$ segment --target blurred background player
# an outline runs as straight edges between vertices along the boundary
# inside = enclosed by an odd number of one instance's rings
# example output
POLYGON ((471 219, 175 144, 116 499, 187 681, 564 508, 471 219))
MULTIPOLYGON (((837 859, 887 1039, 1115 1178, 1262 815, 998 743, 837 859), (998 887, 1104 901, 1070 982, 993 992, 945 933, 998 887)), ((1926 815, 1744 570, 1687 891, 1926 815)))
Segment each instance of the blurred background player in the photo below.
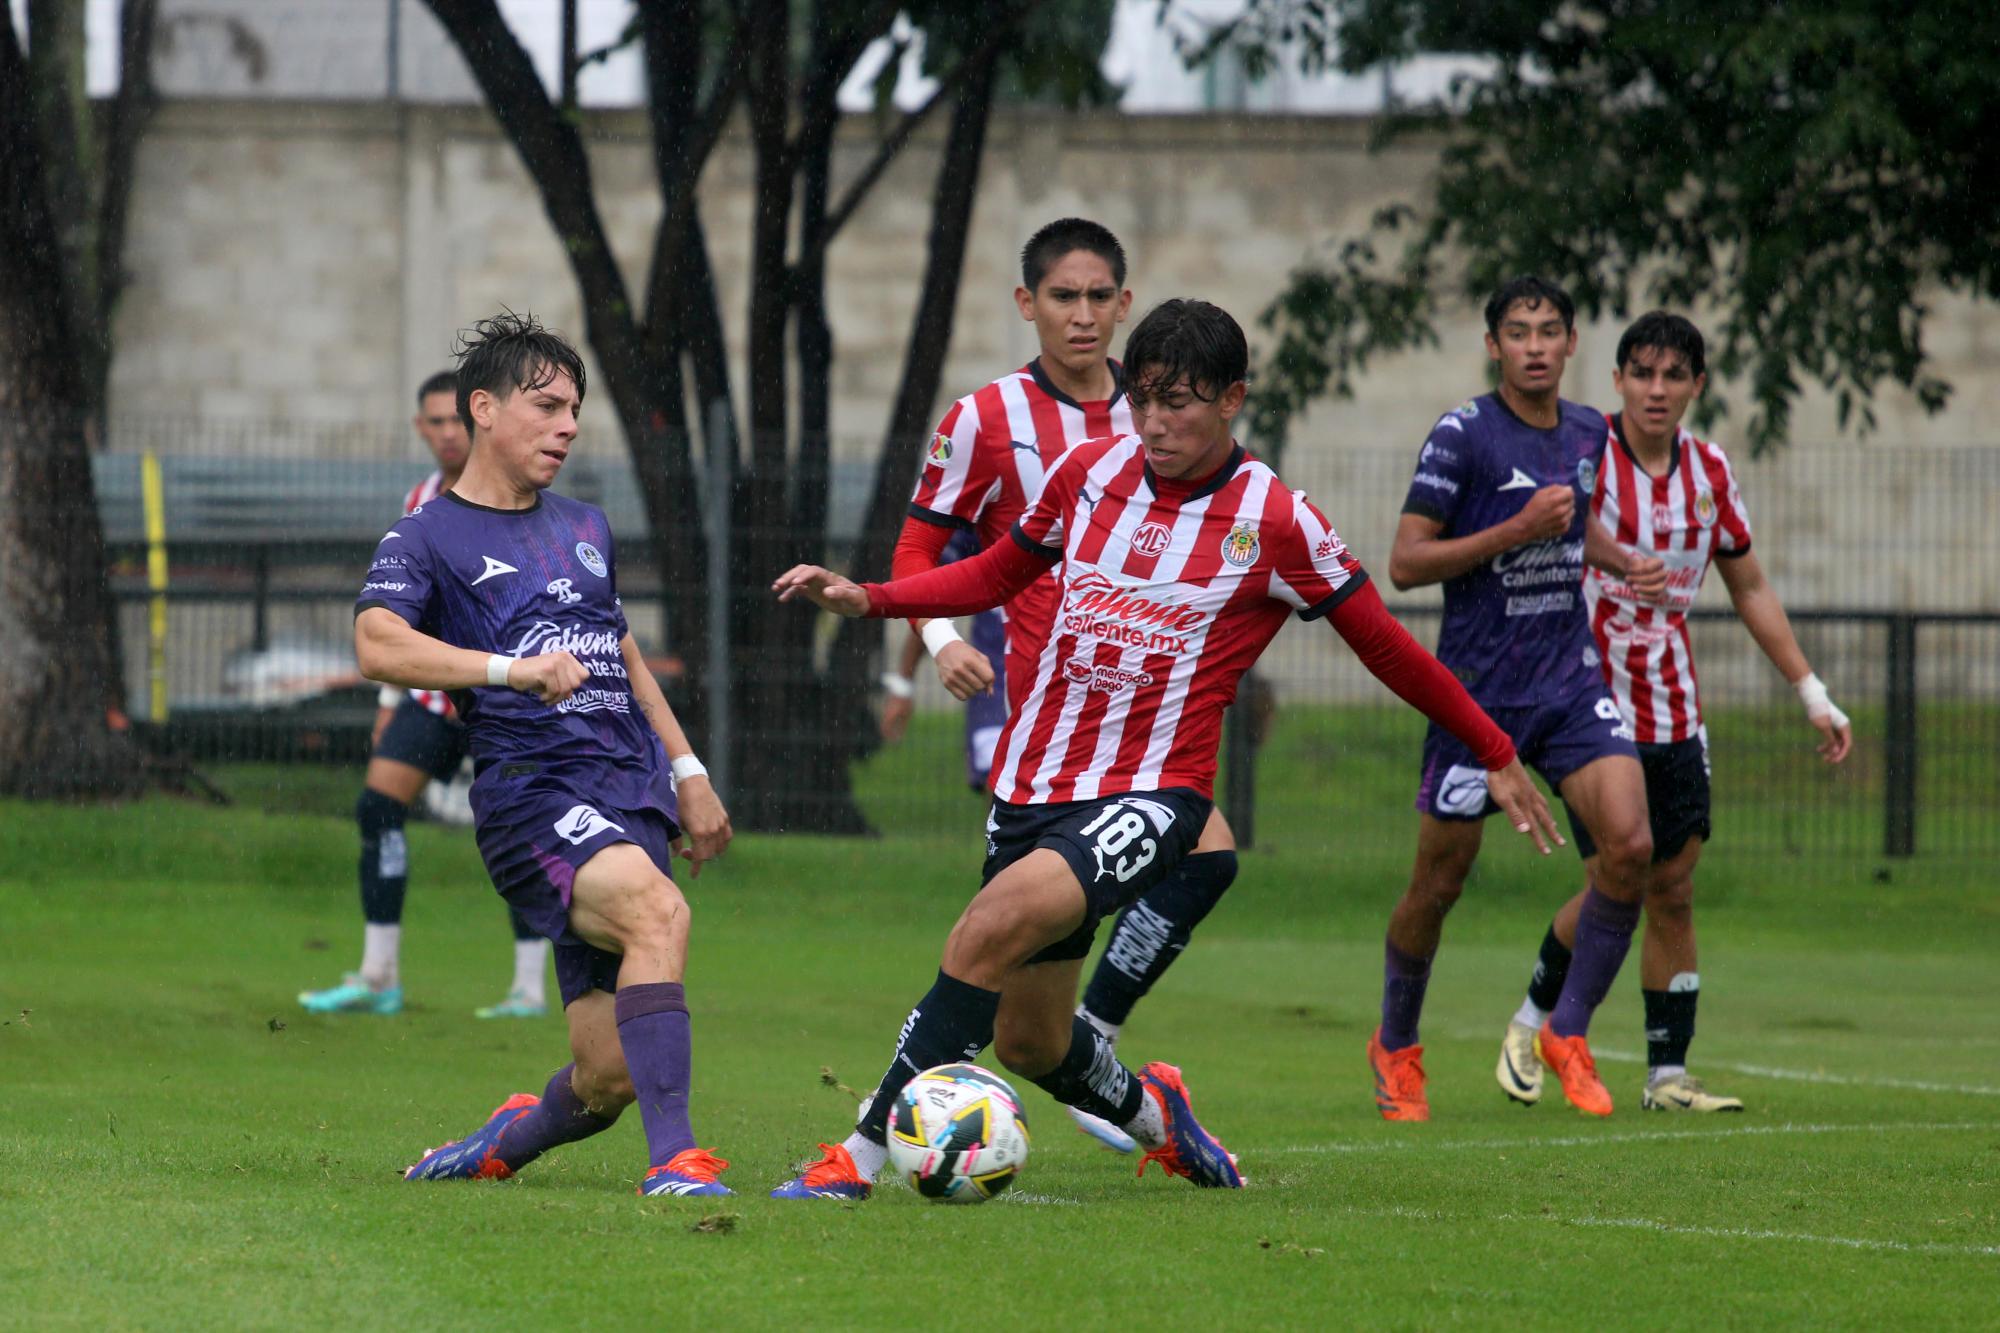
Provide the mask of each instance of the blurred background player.
MULTIPOLYGON (((1751 551, 1751 524, 1723 449, 1682 429, 1683 416, 1705 387, 1705 343, 1694 323, 1679 315, 1654 310, 1630 325, 1619 341, 1613 382, 1624 409, 1608 418, 1609 431, 1590 511, 1627 561, 1662 564, 1665 571, 1664 596, 1641 597, 1625 578, 1587 568, 1583 590, 1605 680, 1634 736, 1645 777, 1653 843, 1640 969, 1649 1064, 1641 1106, 1657 1110, 1742 1111, 1741 1100, 1712 1093, 1685 1069, 1700 997, 1691 878, 1711 829, 1709 752, 1686 614, 1714 561, 1737 613, 1764 655, 1798 691, 1826 762, 1840 764, 1852 746, 1850 719, 1831 701, 1797 642, 1781 603, 1751 551)), ((1543 1077, 1533 1040, 1563 992, 1584 894, 1559 910, 1544 939, 1526 999, 1507 1030, 1496 1075, 1508 1096, 1529 1105, 1539 1099, 1543 1077)), ((1589 856, 1588 831, 1577 830, 1579 849, 1589 856)))
MULTIPOLYGON (((1390 578, 1399 589, 1444 583, 1444 613, 1437 654, 1568 806, 1573 827, 1588 831, 1595 846, 1579 921, 1575 960, 1540 1041, 1571 1102, 1598 1115, 1612 1109, 1584 1042, 1590 1015, 1614 981, 1637 923, 1651 856, 1643 774, 1629 727, 1605 687, 1581 598, 1587 518, 1576 497, 1591 492, 1605 433, 1603 415, 1558 397, 1562 372, 1575 347, 1574 306, 1559 286, 1523 276, 1504 284, 1485 305, 1486 349, 1499 370, 1499 387, 1442 416, 1422 447, 1390 556, 1390 578)), ((1380 1113, 1389 1120, 1427 1120, 1429 1111, 1417 1026, 1443 923, 1479 853, 1483 819, 1492 812, 1484 769, 1455 737, 1433 724, 1424 742, 1417 856, 1408 888, 1393 912, 1387 933, 1381 1027, 1366 1045, 1380 1113)))
POLYGON ((649 1162, 640 1195, 729 1195, 716 1176, 728 1163, 696 1144, 689 1116, 691 1025, 683 981, 689 933, 688 904, 668 872, 684 831, 693 872, 728 846, 729 820, 633 639, 618 597, 614 540, 602 510, 548 491, 574 444, 586 373, 575 348, 528 317, 508 314, 478 323, 462 340, 458 405, 473 445, 456 488, 399 521, 381 541, 355 607, 356 652, 364 675, 411 688, 449 689, 464 720, 478 773, 471 796, 481 854, 495 887, 554 947, 573 1061, 550 1076, 543 1093, 509 1096, 474 1133, 429 1152, 405 1173, 410 1180, 506 1178, 551 1148, 606 1130, 634 1100, 643 1119, 649 1162))
MULTIPOLYGON (((997 608, 972 616, 970 638, 964 641, 987 661, 995 675, 994 683, 965 701, 964 734, 967 781, 972 790, 983 793, 987 787, 995 745, 1006 717, 1005 648, 1005 619, 997 608)), ((920 633, 913 627, 907 632, 895 666, 882 680, 885 695, 880 723, 882 739, 891 744, 902 741, 914 712, 914 670, 926 651, 920 633)), ((941 554, 940 564, 951 563, 975 553, 979 547, 969 529, 955 532, 941 554)))
MULTIPOLYGON (((364 947, 360 967, 331 988, 300 993, 300 1004, 315 1013, 395 1014, 403 1007, 400 979, 400 925, 407 888, 408 856, 404 829, 408 814, 432 780, 450 781, 466 756, 465 730, 445 692, 384 687, 373 731, 373 748, 355 815, 360 834, 359 884, 364 924, 364 947)), ((429 376, 418 389, 414 426, 439 466, 407 494, 402 512, 408 515, 456 485, 466 465, 470 445, 457 408, 457 376, 448 370, 429 376)), ((549 947, 512 908, 508 910, 514 936, 514 977, 503 1001, 474 1011, 480 1018, 533 1017, 546 1013, 544 982, 549 947)))
POLYGON ((1233 442, 1230 426, 1245 398, 1248 351, 1240 326, 1218 306, 1180 299, 1162 304, 1135 328, 1128 346, 1137 434, 1090 441, 1066 453, 1011 534, 969 561, 883 584, 858 585, 814 566, 796 566, 773 583, 782 600, 801 595, 844 616, 960 615, 1006 602, 1060 564, 1061 610, 1003 732, 996 761, 983 884, 949 935, 934 984, 906 1019, 890 1065, 849 1137, 772 1194, 782 1198, 866 1198, 886 1157, 886 1123, 900 1089, 920 1071, 995 1047, 1001 1062, 1066 1105, 1079 1105, 1131 1134, 1166 1171, 1212 1188, 1241 1188, 1236 1160, 1195 1121, 1180 1070, 1159 1061, 1130 1072, 1100 1030, 1071 1008, 1098 922, 1152 890, 1196 844, 1209 814, 1222 718, 1237 684, 1289 617, 1326 618, 1374 675, 1457 737, 1490 769, 1490 794, 1545 851, 1555 825, 1506 738, 1453 677, 1394 620, 1323 514, 1233 442))
MULTIPOLYGON (((1111 338, 1131 307, 1125 251, 1112 231, 1093 221, 1069 216, 1044 225, 1024 244, 1015 308, 1035 326, 1040 353, 1029 364, 954 402, 933 437, 895 554, 892 577, 902 579, 936 568, 954 531, 970 531, 981 550, 1003 539, 1039 493, 1046 473, 1066 450, 1082 441, 1132 433, 1133 421, 1121 365, 1110 357, 1111 338)), ((1226 892, 1238 872, 1234 838, 1222 815, 1211 808, 1198 844, 1174 873, 1121 916, 1078 1010, 1113 1046, 1132 1008, 1178 956, 1196 927, 1226 892)), ((1009 711, 1017 707, 1052 629, 1061 593, 1053 569, 1006 604, 1005 686, 1009 711)), ((988 655, 963 642, 949 621, 917 619, 911 621, 935 659, 941 682, 957 699, 970 700, 995 687, 996 671, 988 655)), ((1114 1151, 1132 1152, 1131 1137, 1077 1107, 1069 1107, 1074 1123, 1114 1151)))

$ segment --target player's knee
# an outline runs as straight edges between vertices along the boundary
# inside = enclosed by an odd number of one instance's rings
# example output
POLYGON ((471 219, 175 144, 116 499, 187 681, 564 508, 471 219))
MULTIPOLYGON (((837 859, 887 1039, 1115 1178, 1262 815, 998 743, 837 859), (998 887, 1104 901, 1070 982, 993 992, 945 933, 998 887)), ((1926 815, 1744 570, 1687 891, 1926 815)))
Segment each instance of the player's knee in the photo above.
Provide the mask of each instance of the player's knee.
POLYGON ((1046 1075, 1062 1062, 1071 1039, 1069 1028, 1065 1026, 1059 1032, 1029 1027, 996 1029, 994 1047, 995 1055, 1009 1071, 1030 1079, 1046 1075))
POLYGON ((1649 871, 1654 845, 1650 829, 1642 821, 1624 827, 1611 830, 1608 837, 1598 839, 1600 864, 1606 872, 1626 879, 1644 875, 1649 871))
POLYGON ((1650 886, 1645 901, 1645 909, 1649 917, 1664 924, 1677 924, 1686 922, 1692 915, 1693 882, 1691 877, 1679 877, 1650 886))
POLYGON ((1469 863, 1460 864, 1455 857, 1420 863, 1413 873, 1407 895, 1418 907, 1441 917, 1451 909, 1461 895, 1469 869, 1469 863))
POLYGON ((364 787, 353 812, 363 839, 379 838, 383 833, 403 828, 407 817, 407 807, 389 795, 364 787))
POLYGON ((639 890, 623 924, 625 951, 669 949, 685 942, 690 930, 690 909, 686 900, 672 880, 662 874, 639 890))
POLYGON ((601 1116, 615 1116, 636 1099, 636 1090, 622 1059, 614 1064, 592 1062, 579 1052, 572 1077, 572 1088, 588 1109, 601 1116))

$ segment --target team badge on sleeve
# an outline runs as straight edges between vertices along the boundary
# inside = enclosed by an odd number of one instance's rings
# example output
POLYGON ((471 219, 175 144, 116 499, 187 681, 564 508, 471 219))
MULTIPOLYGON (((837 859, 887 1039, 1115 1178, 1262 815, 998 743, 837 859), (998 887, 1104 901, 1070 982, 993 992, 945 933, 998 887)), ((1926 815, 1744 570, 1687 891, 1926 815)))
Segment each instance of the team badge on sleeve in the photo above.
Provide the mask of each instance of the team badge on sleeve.
POLYGON ((606 577, 608 567, 601 553, 590 542, 578 542, 574 549, 576 556, 586 569, 599 578, 606 577))
POLYGON ((928 460, 931 464, 942 465, 949 461, 953 452, 952 438, 940 431, 934 435, 927 453, 928 460))
POLYGON ((1226 562, 1237 568, 1246 568, 1254 563, 1258 557, 1261 547, 1257 528, 1246 521, 1235 525, 1222 540, 1221 553, 1226 562))

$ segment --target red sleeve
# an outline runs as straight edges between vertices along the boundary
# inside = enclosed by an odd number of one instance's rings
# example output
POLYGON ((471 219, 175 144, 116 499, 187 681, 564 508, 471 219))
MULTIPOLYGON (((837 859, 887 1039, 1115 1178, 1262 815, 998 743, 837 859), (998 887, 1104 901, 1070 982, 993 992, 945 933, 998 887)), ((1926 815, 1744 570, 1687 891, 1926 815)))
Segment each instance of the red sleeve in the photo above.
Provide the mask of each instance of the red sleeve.
POLYGON ((1054 563, 1054 552, 1038 551, 1021 537, 1017 526, 1011 539, 995 543, 977 556, 884 584, 862 584, 870 598, 870 618, 946 617, 976 613, 1005 604, 1028 587, 1054 563))
POLYGON ((1472 699, 1459 681, 1428 652, 1388 612, 1372 583, 1365 583, 1333 609, 1328 618, 1365 666, 1393 692, 1464 743, 1487 770, 1504 768, 1516 755, 1511 741, 1472 699))
POLYGON ((911 515, 905 521, 892 557, 892 580, 902 580, 938 568, 944 550, 954 534, 954 528, 911 515))

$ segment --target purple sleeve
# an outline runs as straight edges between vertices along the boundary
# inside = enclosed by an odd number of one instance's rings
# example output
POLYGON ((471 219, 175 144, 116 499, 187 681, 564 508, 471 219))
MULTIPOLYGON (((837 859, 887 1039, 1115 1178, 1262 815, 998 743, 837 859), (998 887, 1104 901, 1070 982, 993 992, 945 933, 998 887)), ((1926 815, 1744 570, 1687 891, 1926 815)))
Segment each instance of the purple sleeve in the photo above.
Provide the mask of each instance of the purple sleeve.
POLYGON ((1469 441, 1460 409, 1444 416, 1434 427, 1420 451, 1418 463, 1402 508, 1402 513, 1417 514, 1436 521, 1449 530, 1461 506, 1468 480, 1470 454, 1469 441))
POLYGON ((378 545, 355 607, 355 615, 372 607, 386 607, 415 628, 426 620, 435 586, 433 555, 422 526, 406 518, 389 531, 378 545))

